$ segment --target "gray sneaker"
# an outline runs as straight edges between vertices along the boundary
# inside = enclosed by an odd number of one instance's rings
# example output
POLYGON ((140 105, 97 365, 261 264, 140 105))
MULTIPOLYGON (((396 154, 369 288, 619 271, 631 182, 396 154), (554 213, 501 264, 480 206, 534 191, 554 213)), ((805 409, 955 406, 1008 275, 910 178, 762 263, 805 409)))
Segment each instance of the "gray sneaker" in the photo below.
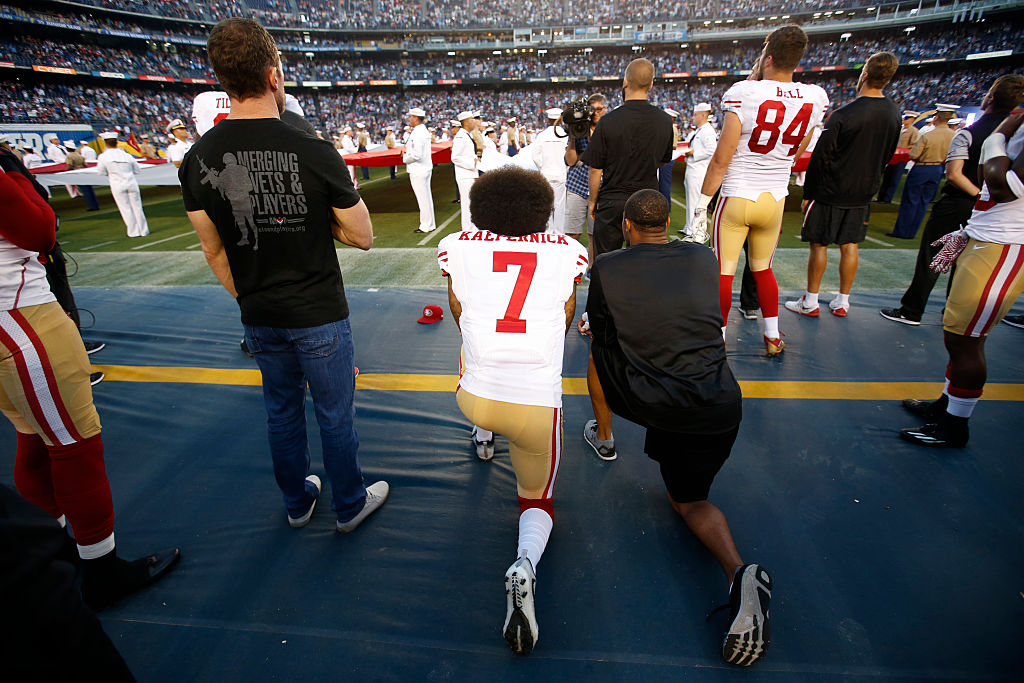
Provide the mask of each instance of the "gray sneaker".
POLYGON ((617 454, 614 444, 614 438, 604 441, 597 439, 597 420, 589 420, 586 424, 583 433, 584 439, 593 449, 600 459, 610 461, 617 459, 617 454))
POLYGON ((389 494, 389 484, 385 481, 379 481, 366 488, 366 500, 363 508, 357 515, 347 522, 337 521, 337 531, 348 533, 352 531, 360 525, 366 518, 380 507, 385 501, 389 494))
POLYGON ((289 515, 288 518, 289 525, 294 528, 301 528, 308 524, 315 509, 317 500, 322 489, 321 480, 317 475, 310 475, 306 477, 305 481, 312 483, 317 489, 317 495, 311 503, 309 508, 304 515, 296 518, 289 515))

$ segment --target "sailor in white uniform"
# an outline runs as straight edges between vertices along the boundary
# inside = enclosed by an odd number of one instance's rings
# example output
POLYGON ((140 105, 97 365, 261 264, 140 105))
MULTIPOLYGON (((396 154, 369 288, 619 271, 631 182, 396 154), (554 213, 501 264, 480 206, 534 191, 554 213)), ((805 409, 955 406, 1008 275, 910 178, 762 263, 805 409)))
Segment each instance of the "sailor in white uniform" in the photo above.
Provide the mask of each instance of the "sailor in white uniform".
POLYGON ((117 133, 105 132, 100 135, 108 148, 98 156, 96 172, 109 177, 112 195, 126 225, 128 237, 141 237, 149 234, 148 224, 144 214, 139 186, 136 179, 140 166, 134 157, 118 147, 117 133))

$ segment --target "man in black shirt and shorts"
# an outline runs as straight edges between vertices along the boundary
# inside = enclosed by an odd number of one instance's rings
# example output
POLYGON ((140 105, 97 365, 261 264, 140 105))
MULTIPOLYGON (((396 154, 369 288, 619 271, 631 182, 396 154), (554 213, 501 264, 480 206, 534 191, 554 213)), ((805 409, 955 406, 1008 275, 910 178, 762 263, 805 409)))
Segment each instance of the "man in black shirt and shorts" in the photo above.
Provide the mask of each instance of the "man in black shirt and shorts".
POLYGON ((849 296, 858 266, 858 244, 866 238, 866 223, 871 199, 877 191, 884 171, 896 148, 901 126, 899 109, 881 92, 896 72, 898 60, 891 52, 880 52, 872 55, 863 67, 857 86, 858 98, 829 115, 808 165, 802 207, 805 216, 801 234, 802 241, 810 242, 807 291, 799 300, 785 302, 786 309, 814 318, 819 315, 818 297, 821 280, 827 264, 827 245, 838 244, 840 249, 840 292, 829 304, 829 310, 836 316, 845 317, 849 309, 849 296))
POLYGON ((654 66, 648 59, 640 58, 632 61, 627 67, 623 82, 624 103, 603 116, 592 134, 589 144, 580 159, 590 167, 589 182, 589 212, 594 221, 594 256, 622 248, 621 222, 624 203, 633 193, 641 189, 658 189, 658 168, 671 161, 675 141, 671 117, 661 109, 650 104, 648 98, 653 84, 654 66))
POLYGON ((233 17, 214 26, 207 47, 214 73, 231 100, 230 114, 202 137, 186 155, 179 170, 185 208, 202 244, 204 255, 219 281, 238 301, 247 344, 261 370, 275 478, 282 492, 290 526, 301 527, 309 523, 322 487, 319 477, 311 475, 304 406, 307 383, 312 394, 323 447, 324 468, 331 483, 337 530, 350 532, 386 500, 389 485, 382 481, 365 488, 357 458, 358 438, 354 425, 354 370, 351 326, 334 240, 368 251, 374 238, 369 213, 354 187, 344 164, 331 145, 280 121, 285 99, 279 53, 273 39, 256 21, 233 17))
POLYGON ((622 231, 629 248, 601 256, 593 265, 587 309, 588 320, 579 322, 579 332, 592 337, 591 363, 599 380, 592 383, 592 400, 606 403, 603 407, 646 428, 645 453, 659 463, 671 505, 720 564, 729 585, 732 620, 722 645, 723 660, 746 667, 764 655, 770 640, 768 608, 772 581, 763 566, 742 563, 723 513, 707 499, 713 479, 730 454, 739 429, 742 396, 727 362, 718 299, 718 264, 713 252, 700 244, 668 240, 669 203, 655 188, 636 192, 625 204, 622 231))

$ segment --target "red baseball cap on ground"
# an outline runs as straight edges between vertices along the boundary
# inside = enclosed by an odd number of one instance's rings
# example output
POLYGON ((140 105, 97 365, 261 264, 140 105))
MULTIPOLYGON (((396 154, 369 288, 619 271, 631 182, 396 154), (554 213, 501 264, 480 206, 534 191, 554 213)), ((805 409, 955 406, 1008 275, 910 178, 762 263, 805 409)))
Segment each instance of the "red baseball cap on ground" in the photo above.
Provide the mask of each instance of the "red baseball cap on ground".
POLYGON ((432 324, 438 322, 443 319, 443 312, 441 307, 436 305, 428 305, 423 308, 422 316, 417 321, 418 323, 427 324, 432 324))

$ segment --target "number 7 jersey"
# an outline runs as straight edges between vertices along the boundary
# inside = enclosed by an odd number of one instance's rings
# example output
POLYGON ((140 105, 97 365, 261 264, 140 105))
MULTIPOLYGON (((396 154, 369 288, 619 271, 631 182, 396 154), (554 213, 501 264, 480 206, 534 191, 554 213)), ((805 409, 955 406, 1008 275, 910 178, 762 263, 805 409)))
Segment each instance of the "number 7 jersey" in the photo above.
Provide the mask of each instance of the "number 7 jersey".
POLYGON ((828 95, 821 87, 807 83, 747 80, 735 83, 726 92, 722 99, 723 110, 738 115, 742 128, 738 146, 724 177, 722 188, 722 197, 741 197, 756 202, 762 192, 770 192, 777 201, 787 196, 790 176, 798 147, 809 130, 820 125, 829 103, 828 95))
POLYGON ((451 277, 451 287, 462 308, 460 323, 463 339, 464 365, 459 387, 476 396, 509 403, 561 408, 563 355, 566 330, 565 305, 587 267, 587 250, 577 241, 564 235, 537 233, 521 237, 507 237, 481 230, 455 233, 442 238, 438 248, 438 263, 443 273, 451 277))

